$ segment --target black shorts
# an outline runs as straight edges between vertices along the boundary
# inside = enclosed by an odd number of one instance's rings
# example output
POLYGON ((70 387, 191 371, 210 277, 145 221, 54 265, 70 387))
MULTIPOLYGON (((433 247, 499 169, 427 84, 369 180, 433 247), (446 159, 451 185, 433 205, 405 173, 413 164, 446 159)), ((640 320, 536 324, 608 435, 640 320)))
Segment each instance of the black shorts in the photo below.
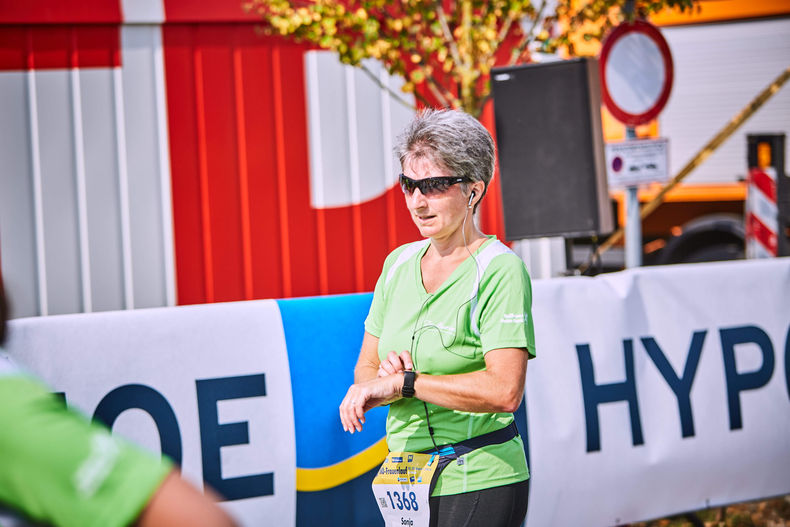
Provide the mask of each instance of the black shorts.
POLYGON ((470 492, 453 495, 430 497, 430 527, 519 527, 525 519, 527 510, 529 487, 529 479, 517 483, 470 492))

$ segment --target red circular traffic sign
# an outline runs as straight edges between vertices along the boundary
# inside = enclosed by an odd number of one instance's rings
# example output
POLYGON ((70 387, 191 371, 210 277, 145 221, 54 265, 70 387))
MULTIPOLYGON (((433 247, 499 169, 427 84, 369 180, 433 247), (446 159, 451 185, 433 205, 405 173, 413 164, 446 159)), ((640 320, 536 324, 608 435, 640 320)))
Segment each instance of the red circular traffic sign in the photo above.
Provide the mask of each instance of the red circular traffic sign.
POLYGON ((605 39, 601 53, 600 68, 603 101, 614 117, 628 126, 635 126, 649 122, 659 114, 668 100, 673 80, 673 64, 668 44, 656 27, 640 19, 633 22, 625 22, 616 27, 605 39))

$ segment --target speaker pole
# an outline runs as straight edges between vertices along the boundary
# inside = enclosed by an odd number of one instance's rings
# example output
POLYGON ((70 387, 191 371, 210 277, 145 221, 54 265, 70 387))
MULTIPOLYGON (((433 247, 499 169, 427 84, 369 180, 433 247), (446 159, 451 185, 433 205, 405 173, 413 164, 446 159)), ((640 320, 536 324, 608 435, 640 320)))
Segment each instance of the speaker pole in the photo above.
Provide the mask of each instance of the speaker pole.
MULTIPOLYGON (((626 268, 638 267, 642 265, 642 240, 640 210, 640 206, 638 196, 638 186, 634 185, 629 185, 626 189, 626 212, 625 235, 625 262, 626 268)), ((634 140, 637 138, 635 128, 630 126, 626 128, 626 140, 634 140)))
POLYGON ((573 255, 573 239, 568 237, 563 237, 564 242, 565 256, 565 276, 572 276, 576 274, 575 269, 575 265, 573 255))

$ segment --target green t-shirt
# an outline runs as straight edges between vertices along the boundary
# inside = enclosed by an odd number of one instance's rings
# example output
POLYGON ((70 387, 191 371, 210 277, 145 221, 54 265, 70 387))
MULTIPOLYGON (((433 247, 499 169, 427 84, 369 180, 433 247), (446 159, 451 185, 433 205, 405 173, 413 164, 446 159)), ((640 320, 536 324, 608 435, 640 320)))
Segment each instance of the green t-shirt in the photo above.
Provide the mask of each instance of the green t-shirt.
MULTIPOLYGON (((410 350, 416 371, 433 375, 457 374, 485 370, 485 353, 502 348, 526 348, 531 357, 535 355, 534 332, 531 313, 531 282, 523 261, 491 235, 475 253, 475 259, 466 258, 433 294, 427 293, 422 282, 420 262, 429 245, 428 239, 401 246, 388 256, 376 286, 370 311, 365 323, 366 332, 379 338, 378 356, 382 359, 391 351, 410 350)), ((529 478, 521 437, 517 437, 505 443, 480 448, 451 463, 440 476, 433 495, 451 495, 519 482, 529 478)), ((429 418, 437 445, 451 444, 503 428, 513 421, 513 414, 463 412, 428 404, 429 418)), ((390 451, 421 451, 434 448, 429 434, 423 402, 416 399, 400 399, 390 406, 387 421, 387 443, 390 451)))
POLYGON ((0 511, 6 508, 36 522, 65 527, 123 527, 134 522, 172 467, 169 462, 164 462, 109 433, 106 428, 92 423, 83 416, 66 409, 62 402, 43 385, 15 368, 0 351, 0 511))

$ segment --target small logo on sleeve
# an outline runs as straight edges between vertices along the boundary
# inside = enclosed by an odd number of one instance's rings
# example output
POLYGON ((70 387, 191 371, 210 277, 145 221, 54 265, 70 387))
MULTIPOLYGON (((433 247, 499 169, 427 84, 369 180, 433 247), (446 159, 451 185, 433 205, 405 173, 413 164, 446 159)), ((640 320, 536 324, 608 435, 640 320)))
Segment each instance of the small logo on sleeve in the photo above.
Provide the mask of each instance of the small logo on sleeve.
POLYGON ((523 324, 528 319, 529 315, 525 313, 505 313, 502 318, 500 322, 504 324, 523 324))

